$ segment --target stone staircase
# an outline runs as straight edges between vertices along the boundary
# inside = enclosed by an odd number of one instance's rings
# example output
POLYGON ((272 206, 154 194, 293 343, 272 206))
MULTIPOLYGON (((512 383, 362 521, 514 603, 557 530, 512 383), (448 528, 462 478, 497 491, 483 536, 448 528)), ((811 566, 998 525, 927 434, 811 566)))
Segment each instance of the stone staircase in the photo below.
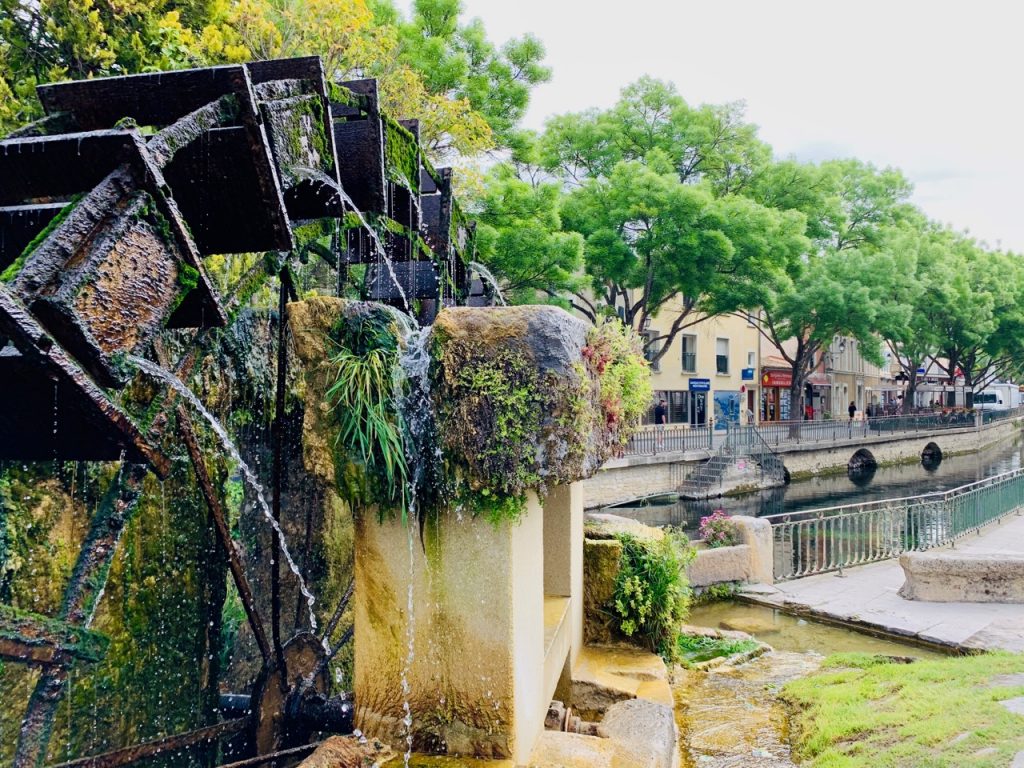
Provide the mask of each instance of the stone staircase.
POLYGON ((721 495, 727 470, 734 466, 737 458, 748 457, 758 465, 761 485, 768 488, 786 483, 787 473, 783 461, 772 449, 753 424, 740 427, 727 427, 727 435, 721 446, 704 462, 693 468, 684 478, 677 489, 682 498, 701 499, 721 495))

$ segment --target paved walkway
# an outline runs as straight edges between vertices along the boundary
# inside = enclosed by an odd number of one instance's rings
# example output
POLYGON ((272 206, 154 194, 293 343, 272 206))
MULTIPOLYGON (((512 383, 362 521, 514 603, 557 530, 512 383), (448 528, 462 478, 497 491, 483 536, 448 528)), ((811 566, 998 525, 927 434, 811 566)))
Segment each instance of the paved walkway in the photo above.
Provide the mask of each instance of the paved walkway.
MULTIPOLYGON (((780 583, 773 587, 758 585, 744 590, 745 597, 759 603, 836 621, 945 646, 990 650, 999 649, 1024 652, 1024 604, 964 603, 932 603, 906 600, 897 595, 905 577, 896 559, 845 569, 842 578, 835 572, 780 583)), ((1013 516, 987 527, 980 536, 970 537, 957 542, 956 550, 962 552, 1024 555, 1024 517, 1013 516)))

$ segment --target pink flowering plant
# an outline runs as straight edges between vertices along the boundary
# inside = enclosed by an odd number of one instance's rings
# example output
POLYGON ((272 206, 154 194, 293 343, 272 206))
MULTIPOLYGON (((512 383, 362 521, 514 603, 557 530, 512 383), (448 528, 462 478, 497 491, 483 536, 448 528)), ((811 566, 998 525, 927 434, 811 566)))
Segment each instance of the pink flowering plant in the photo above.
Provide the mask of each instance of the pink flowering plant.
POLYGON ((737 545, 739 541, 739 532, 736 523, 722 509, 718 509, 708 516, 703 517, 700 522, 699 533, 708 548, 717 548, 737 545))

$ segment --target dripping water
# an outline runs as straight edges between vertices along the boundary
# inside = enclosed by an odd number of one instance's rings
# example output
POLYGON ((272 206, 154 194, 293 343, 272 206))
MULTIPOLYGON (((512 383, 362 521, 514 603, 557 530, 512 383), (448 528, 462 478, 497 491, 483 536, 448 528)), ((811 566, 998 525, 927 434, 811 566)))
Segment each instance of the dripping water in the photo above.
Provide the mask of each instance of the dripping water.
POLYGON ((431 447, 434 443, 432 409, 424 406, 430 401, 429 352, 430 326, 405 330, 395 378, 395 400, 402 418, 404 451, 409 467, 407 486, 407 517, 406 522, 408 549, 407 625, 406 630, 407 651, 402 670, 401 685, 403 700, 403 723, 405 730, 406 748, 403 765, 408 768, 413 748, 413 724, 409 675, 415 656, 415 538, 422 512, 419 508, 433 455, 431 447))
POLYGON ((281 553, 284 557, 289 568, 295 576, 301 593, 306 600, 311 630, 315 632, 318 628, 313 608, 316 599, 309 590, 303 577, 287 546, 284 532, 276 520, 265 498, 263 488, 255 474, 241 456, 239 451, 220 422, 207 409, 195 394, 175 376, 149 360, 131 355, 128 359, 146 373, 166 383, 188 402, 207 422, 220 440, 222 446, 239 468, 245 480, 255 495, 264 517, 278 535, 281 553))

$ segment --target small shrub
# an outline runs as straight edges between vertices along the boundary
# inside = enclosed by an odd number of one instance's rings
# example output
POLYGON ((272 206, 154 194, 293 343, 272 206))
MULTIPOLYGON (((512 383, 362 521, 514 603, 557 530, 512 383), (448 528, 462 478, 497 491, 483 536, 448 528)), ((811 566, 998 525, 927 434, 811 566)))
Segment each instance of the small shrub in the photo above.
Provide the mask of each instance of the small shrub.
POLYGON ((719 509, 712 514, 701 519, 699 531, 701 537, 709 548, 715 548, 733 546, 739 543, 739 531, 737 525, 723 510, 719 509))
POLYGON ((672 531, 660 540, 639 539, 628 534, 621 534, 617 537, 624 547, 612 602, 613 612, 618 621, 618 629, 624 635, 638 640, 651 650, 671 659, 677 654, 674 644, 678 625, 688 616, 690 591, 685 571, 686 566, 693 558, 694 552, 685 537, 672 531))
POLYGON ((739 590, 740 582, 722 582, 724 583, 713 584, 706 587, 693 597, 690 605, 705 605, 716 602, 730 600, 734 598, 739 590))

